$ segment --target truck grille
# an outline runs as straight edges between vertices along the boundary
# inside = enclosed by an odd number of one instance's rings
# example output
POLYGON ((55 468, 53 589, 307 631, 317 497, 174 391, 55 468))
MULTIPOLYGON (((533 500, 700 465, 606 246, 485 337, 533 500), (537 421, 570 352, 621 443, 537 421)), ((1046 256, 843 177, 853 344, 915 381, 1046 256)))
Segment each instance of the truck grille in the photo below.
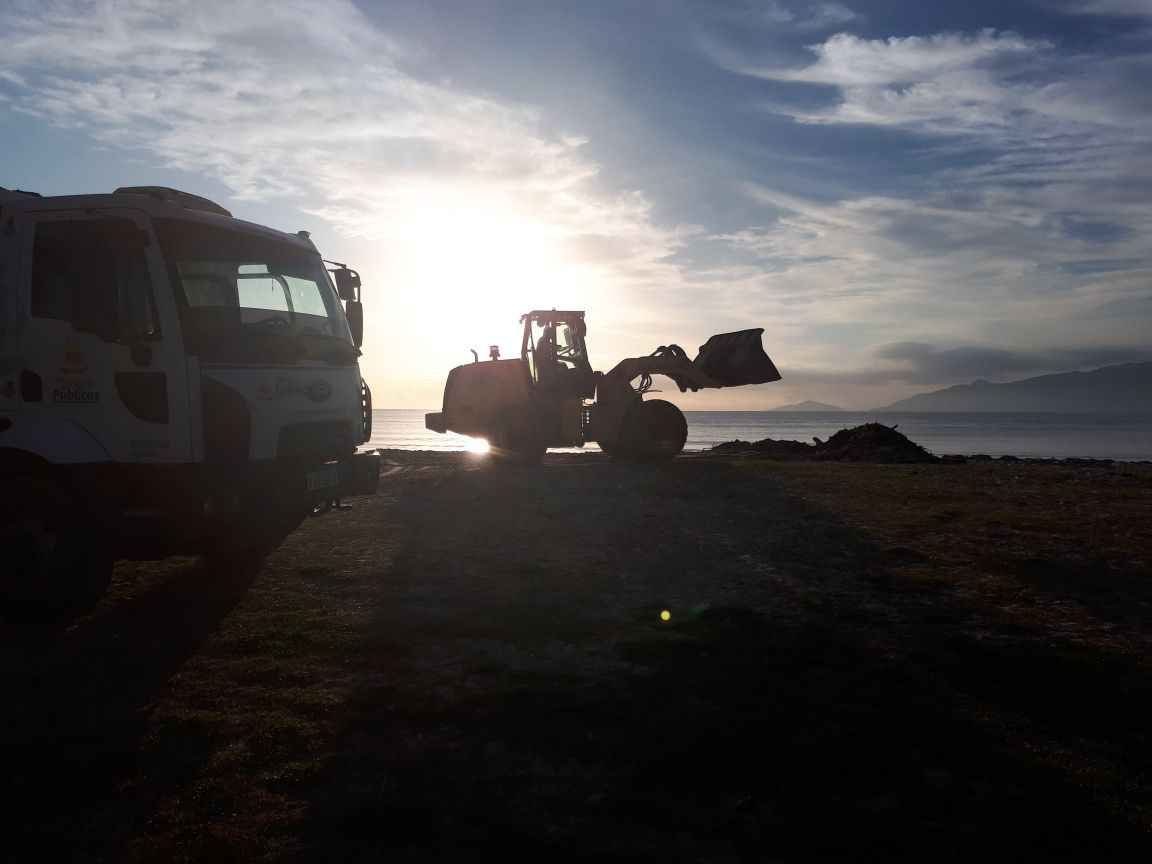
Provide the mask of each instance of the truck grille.
POLYGON ((359 443, 366 443, 371 440, 373 419, 372 414, 372 398, 370 389, 366 382, 362 378, 361 383, 361 439, 359 443))

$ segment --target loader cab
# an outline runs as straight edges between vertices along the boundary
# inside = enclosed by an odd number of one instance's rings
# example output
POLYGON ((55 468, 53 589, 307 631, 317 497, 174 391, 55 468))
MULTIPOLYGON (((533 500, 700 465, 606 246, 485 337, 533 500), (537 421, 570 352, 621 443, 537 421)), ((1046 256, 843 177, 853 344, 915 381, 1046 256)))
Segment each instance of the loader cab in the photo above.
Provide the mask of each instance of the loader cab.
POLYGON ((585 344, 586 325, 583 311, 536 310, 523 316, 522 356, 526 363, 533 387, 538 393, 561 398, 590 398, 594 395, 595 383, 585 344))

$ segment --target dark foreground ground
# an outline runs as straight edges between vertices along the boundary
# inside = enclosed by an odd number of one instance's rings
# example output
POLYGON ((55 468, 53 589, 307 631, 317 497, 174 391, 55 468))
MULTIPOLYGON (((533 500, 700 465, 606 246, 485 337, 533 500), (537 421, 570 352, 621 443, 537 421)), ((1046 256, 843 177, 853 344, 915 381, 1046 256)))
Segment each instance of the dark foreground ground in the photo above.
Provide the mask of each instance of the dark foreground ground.
POLYGON ((1147 860, 1152 848, 1152 469, 1128 466, 782 464, 751 459, 683 458, 662 469, 629 468, 590 458, 551 457, 543 470, 479 470, 453 458, 407 457, 388 466, 380 494, 345 513, 308 520, 255 574, 212 572, 191 561, 121 565, 112 595, 92 614, 52 640, 3 635, 4 857, 33 861, 463 860, 488 849, 507 859, 667 861, 957 859, 1147 860))

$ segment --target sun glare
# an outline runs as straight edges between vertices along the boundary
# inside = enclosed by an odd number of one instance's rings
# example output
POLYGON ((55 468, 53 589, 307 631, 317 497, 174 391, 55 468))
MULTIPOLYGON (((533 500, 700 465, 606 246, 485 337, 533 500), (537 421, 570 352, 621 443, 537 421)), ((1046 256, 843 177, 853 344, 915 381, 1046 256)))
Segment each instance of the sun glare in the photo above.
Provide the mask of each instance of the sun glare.
POLYGON ((488 359, 490 345, 497 345, 503 358, 519 357, 521 337, 519 315, 536 308, 603 309, 620 307, 619 286, 604 263, 573 226, 554 213, 535 210, 532 203, 497 190, 447 188, 432 184, 415 184, 390 203, 361 259, 349 252, 370 282, 367 329, 372 341, 361 362, 367 378, 378 380, 394 399, 421 408, 440 403, 446 373, 456 366, 471 362, 473 349, 480 359, 488 359))
POLYGON ((465 443, 465 450, 471 453, 484 454, 489 452, 490 446, 487 440, 480 438, 468 438, 465 443))
POLYGON ((392 323, 392 351, 407 357, 421 357, 428 378, 439 378, 452 365, 470 360, 469 349, 475 349, 486 360, 488 345, 498 344, 505 358, 519 354, 519 315, 536 307, 587 308, 607 289, 601 267, 586 258, 570 229, 502 194, 477 190, 425 189, 420 196, 409 194, 412 204, 402 221, 381 226, 383 235, 388 237, 388 255, 380 261, 380 276, 389 293, 388 313, 380 323, 381 332, 392 323))

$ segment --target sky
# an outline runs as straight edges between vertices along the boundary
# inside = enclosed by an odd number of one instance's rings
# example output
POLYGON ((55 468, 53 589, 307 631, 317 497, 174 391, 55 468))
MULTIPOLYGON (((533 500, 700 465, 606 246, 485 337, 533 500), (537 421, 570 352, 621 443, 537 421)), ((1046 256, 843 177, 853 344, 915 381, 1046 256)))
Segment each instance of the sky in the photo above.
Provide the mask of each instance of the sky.
POLYGON ((863 409, 947 385, 1152 359, 1152 0, 901 2, 759 0, 555 2, 283 0, 170 3, 165 0, 0 0, 0 185, 52 194, 110 191, 120 185, 170 185, 217 200, 237 216, 289 231, 308 229, 325 257, 349 262, 363 277, 367 323, 362 367, 378 406, 436 408, 447 370, 498 343, 506 356, 519 350, 518 315, 534 307, 587 309, 591 360, 598 370, 674 341, 692 352, 713 333, 759 326, 783 381, 676 397, 688 409, 760 409, 807 398, 863 409))

